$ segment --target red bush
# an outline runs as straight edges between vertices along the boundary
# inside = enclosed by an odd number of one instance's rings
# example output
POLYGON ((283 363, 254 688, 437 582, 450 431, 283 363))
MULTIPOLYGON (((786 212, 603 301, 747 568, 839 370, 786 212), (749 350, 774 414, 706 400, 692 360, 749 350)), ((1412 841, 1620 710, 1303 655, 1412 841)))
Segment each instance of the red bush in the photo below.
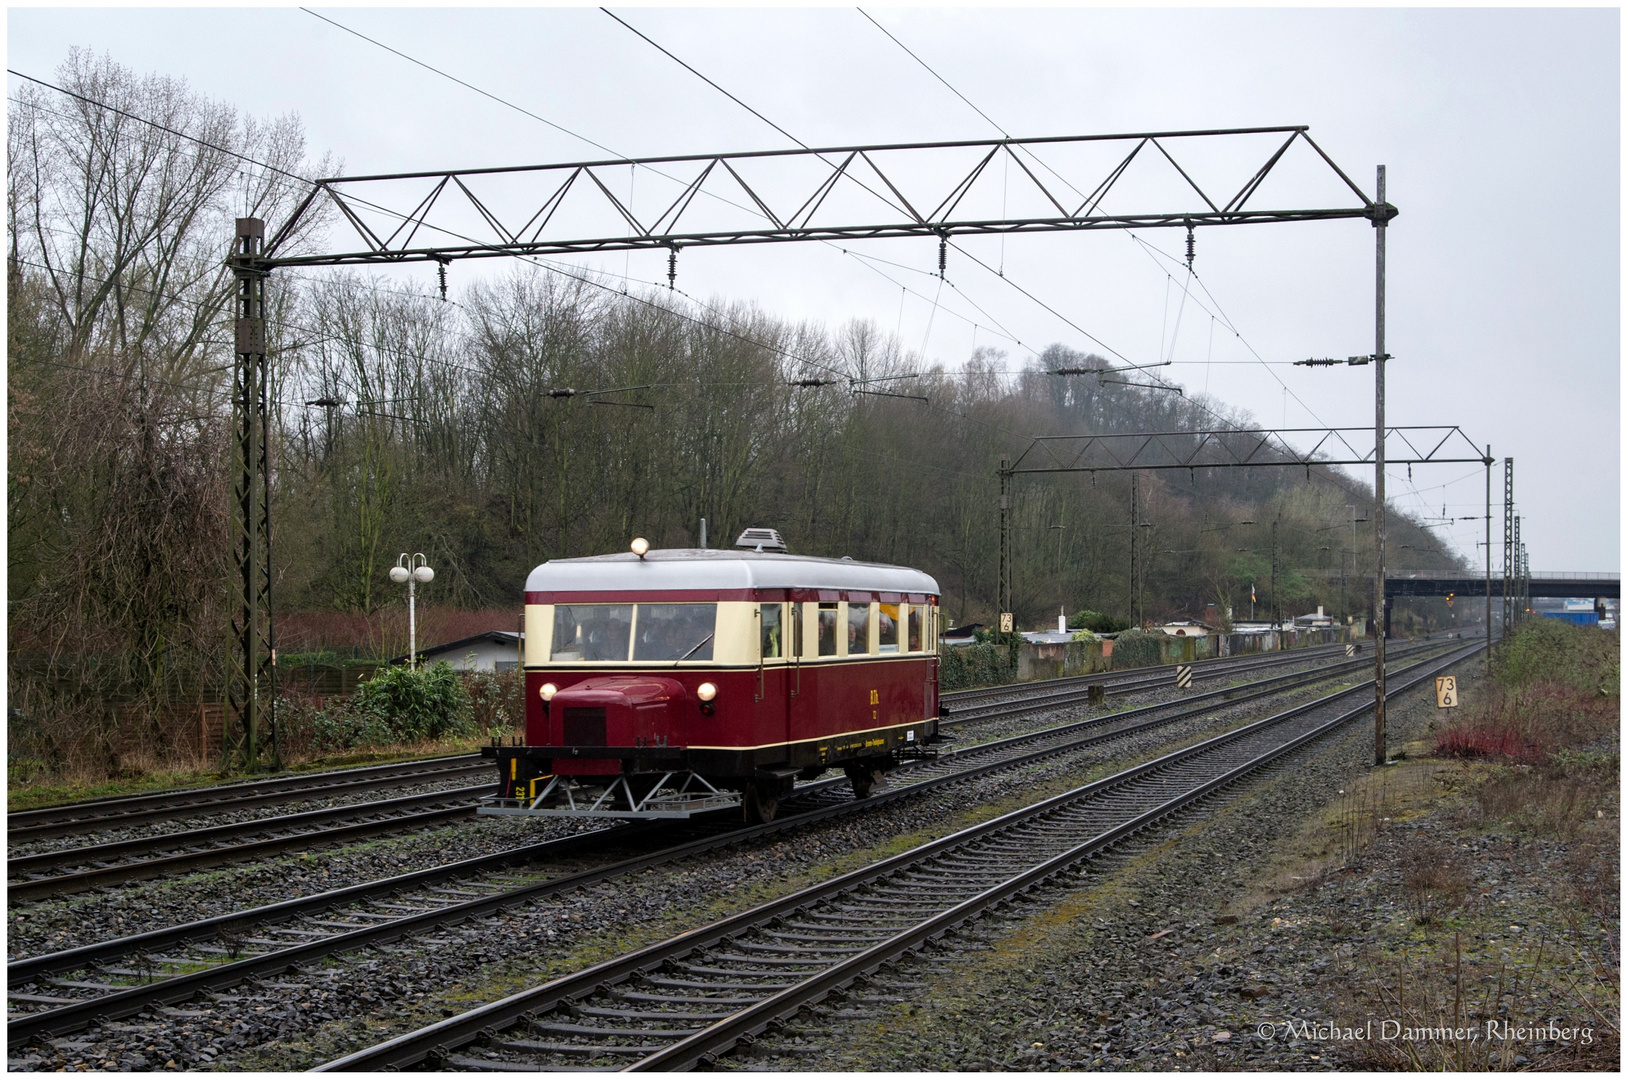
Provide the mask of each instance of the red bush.
POLYGON ((1505 727, 1452 727, 1437 734, 1435 749, 1436 755, 1463 758, 1494 758, 1527 763, 1539 762, 1547 755, 1547 748, 1524 738, 1520 732, 1505 727))

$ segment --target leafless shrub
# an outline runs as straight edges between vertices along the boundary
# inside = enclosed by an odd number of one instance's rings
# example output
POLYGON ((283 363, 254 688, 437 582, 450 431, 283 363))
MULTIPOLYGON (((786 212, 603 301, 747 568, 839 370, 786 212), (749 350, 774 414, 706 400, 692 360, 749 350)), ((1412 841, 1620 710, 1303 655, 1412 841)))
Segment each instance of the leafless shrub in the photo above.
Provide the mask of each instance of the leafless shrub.
POLYGON ((1401 869, 1401 885, 1415 912, 1415 922, 1429 924, 1463 903, 1471 883, 1470 874, 1463 862, 1453 850, 1434 842, 1411 846, 1403 855, 1401 869))

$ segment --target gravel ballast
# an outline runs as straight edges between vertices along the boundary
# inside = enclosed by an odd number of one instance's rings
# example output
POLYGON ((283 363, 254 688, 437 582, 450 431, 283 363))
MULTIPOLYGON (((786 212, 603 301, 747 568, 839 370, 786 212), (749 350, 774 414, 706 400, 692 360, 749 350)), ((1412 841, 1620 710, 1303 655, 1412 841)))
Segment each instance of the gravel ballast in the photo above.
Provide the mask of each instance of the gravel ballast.
MULTIPOLYGON (((1529 942, 1546 935, 1551 947, 1567 933, 1564 846, 1520 836, 1455 836, 1457 855, 1471 869, 1474 899, 1454 915, 1423 926, 1399 881, 1410 852, 1456 832, 1456 814, 1439 796, 1436 774, 1454 768, 1428 759, 1372 770, 1372 722, 1358 722, 1341 735, 1301 752, 1225 802, 1191 812, 1164 835, 1082 875, 1074 888, 1053 887, 813 1011, 722 1064, 755 1069, 844 1070, 1152 1070, 1396 1068, 1369 1040, 1349 1037, 1374 1022, 1376 1038, 1421 1020, 1392 1006, 1383 991, 1397 956, 1411 957, 1408 980, 1451 971, 1450 951, 1469 969, 1473 960, 1515 967, 1535 954, 1529 942), (1380 812, 1370 841, 1352 854, 1341 849, 1353 824, 1348 791, 1376 780, 1387 789, 1369 804, 1380 812)), ((1510 1067, 1555 1067, 1570 1059, 1592 1068, 1615 1068, 1615 1039, 1595 1024, 1592 1044, 1580 1044, 1588 1012, 1551 988, 1535 987, 1508 997, 1502 1015, 1517 1033, 1538 1023, 1573 1032, 1567 1039, 1505 1040, 1510 1067)), ((1389 711, 1392 747, 1423 736, 1437 713, 1429 694, 1416 691, 1389 711)), ((1615 956, 1615 915, 1580 927, 1582 940, 1605 941, 1615 956)), ((1456 667, 1462 694, 1470 698, 1481 690, 1480 664, 1473 660, 1456 667)), ((1384 1050, 1410 1048, 1397 1030, 1384 1050)), ((1597 819, 1614 828, 1615 805, 1597 819)))

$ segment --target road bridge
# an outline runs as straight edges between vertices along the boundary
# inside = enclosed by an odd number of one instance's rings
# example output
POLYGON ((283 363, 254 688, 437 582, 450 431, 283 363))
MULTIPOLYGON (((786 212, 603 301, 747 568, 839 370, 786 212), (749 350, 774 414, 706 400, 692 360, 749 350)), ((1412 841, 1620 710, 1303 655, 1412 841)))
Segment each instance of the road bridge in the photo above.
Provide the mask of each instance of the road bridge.
MULTIPOLYGON (((1602 599, 1620 599, 1620 573, 1533 572, 1528 580, 1526 594, 1531 597, 1602 599)), ((1487 577, 1476 576, 1387 578, 1385 582, 1385 636, 1390 637, 1393 606, 1389 601, 1396 597, 1441 597, 1452 595, 1469 599, 1487 596, 1487 577)), ((1497 576, 1492 583, 1492 596, 1500 601, 1503 596, 1503 579, 1497 576)))
MULTIPOLYGON (((1578 598, 1605 598, 1620 599, 1620 575, 1603 573, 1533 572, 1530 576, 1527 594, 1533 597, 1578 598)), ((1467 597, 1486 596, 1487 579, 1482 576, 1386 578, 1385 593, 1387 598, 1403 596, 1446 596, 1450 594, 1467 597)), ((1495 598, 1502 598, 1502 578, 1494 576, 1492 583, 1492 593, 1495 598)))

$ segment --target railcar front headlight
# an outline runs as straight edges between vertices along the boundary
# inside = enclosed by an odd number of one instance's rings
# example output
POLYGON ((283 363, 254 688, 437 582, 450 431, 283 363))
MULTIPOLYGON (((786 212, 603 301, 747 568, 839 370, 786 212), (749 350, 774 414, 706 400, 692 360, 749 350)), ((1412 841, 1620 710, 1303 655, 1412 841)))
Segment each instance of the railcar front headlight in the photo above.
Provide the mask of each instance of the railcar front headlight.
POLYGON ((632 541, 631 548, 632 552, 637 556, 642 559, 649 549, 649 543, 644 537, 637 537, 632 541))
POLYGON ((712 682, 703 682, 697 689, 697 696, 702 702, 709 703, 713 701, 717 694, 717 687, 712 682))
POLYGON ((551 682, 542 684, 539 690, 540 697, 545 703, 550 702, 553 697, 558 691, 557 686, 551 682))

